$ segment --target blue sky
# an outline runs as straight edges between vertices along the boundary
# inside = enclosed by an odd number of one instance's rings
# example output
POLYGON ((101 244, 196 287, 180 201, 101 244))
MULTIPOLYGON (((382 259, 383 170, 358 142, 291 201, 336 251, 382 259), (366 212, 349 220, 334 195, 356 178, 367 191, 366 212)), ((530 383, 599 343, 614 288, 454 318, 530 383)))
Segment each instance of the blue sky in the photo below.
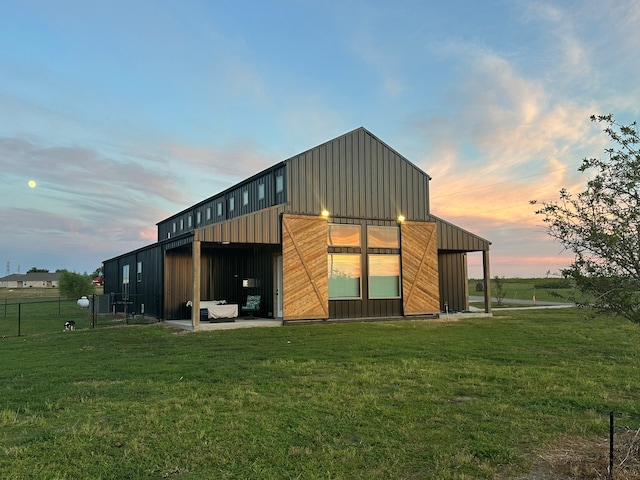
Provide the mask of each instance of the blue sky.
MULTIPOLYGON (((500 1, 319 1, 315 0, 251 1, 60 1, 0 0, 0 275, 34 267, 92 272, 106 259, 156 241, 155 223, 265 168, 362 125, 432 176, 432 213, 492 241, 491 276, 542 276, 566 266, 572 258, 547 237, 528 200, 554 200, 563 186, 577 192, 587 179, 576 171, 583 156, 602 156, 607 140, 589 115, 612 113, 624 124, 638 119, 640 91, 640 4, 634 0, 500 1)), ((469 256, 469 275, 481 276, 479 255, 469 256)))

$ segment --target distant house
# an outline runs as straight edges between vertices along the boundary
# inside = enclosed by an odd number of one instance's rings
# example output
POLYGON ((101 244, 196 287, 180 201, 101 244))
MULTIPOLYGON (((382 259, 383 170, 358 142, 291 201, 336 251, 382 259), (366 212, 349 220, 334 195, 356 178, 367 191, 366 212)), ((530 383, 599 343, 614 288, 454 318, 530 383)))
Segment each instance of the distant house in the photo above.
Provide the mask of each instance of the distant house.
POLYGON ((128 310, 167 319, 191 318, 193 325, 199 325, 199 300, 219 300, 244 305, 250 296, 260 296, 258 316, 280 318, 286 321, 429 315, 436 315, 443 311, 463 311, 469 308, 467 269, 467 252, 483 252, 485 311, 490 312, 489 269, 490 242, 431 214, 429 191, 430 176, 364 128, 360 128, 285 160, 157 223, 157 243, 104 261, 105 292, 117 296, 128 310))
POLYGON ((0 288, 56 288, 59 286, 60 272, 51 273, 47 272, 30 272, 25 274, 14 274, 0 278, 0 288))

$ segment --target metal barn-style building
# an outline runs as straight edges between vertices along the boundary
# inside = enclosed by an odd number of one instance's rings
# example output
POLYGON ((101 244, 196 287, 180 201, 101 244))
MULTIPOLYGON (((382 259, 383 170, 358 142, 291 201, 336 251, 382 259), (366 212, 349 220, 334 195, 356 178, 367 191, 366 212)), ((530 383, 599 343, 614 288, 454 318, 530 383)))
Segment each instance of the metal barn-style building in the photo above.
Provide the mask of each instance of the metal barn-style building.
POLYGON ((288 321, 434 315, 444 311, 468 310, 467 252, 483 252, 485 311, 490 312, 489 265, 490 242, 432 215, 430 208, 428 175, 364 128, 358 128, 271 167, 158 223, 158 241, 150 246, 104 261, 105 293, 114 292, 130 312, 170 320, 191 318, 194 328, 199 322, 200 301, 219 299, 242 305, 249 295, 260 295, 259 316, 288 321))

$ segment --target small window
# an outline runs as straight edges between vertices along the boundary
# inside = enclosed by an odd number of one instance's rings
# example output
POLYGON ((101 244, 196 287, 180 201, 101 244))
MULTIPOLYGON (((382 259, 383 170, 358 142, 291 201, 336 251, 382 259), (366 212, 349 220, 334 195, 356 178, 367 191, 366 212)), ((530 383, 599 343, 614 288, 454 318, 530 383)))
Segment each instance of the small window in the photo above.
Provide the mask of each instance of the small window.
POLYGON ((358 254, 328 254, 328 270, 329 274, 328 283, 328 288, 329 298, 334 299, 357 299, 361 297, 361 256, 358 254))
POLYGON ((189 215, 187 219, 187 223, 189 229, 190 228, 192 227, 192 221, 193 223, 192 216, 193 215, 189 215))
POLYGON ((284 188, 284 179, 283 175, 280 175, 276 176, 276 193, 280 193, 283 192, 284 188))
POLYGON ((223 206, 222 202, 218 202, 217 205, 217 216, 222 216, 223 210, 223 206))
POLYGON ((123 265, 122 274, 122 290, 123 300, 128 300, 129 296, 129 285, 130 281, 129 276, 129 265, 127 264, 128 265, 123 265))
POLYGON ((184 219, 180 219, 180 230, 184 230, 184 219))
POLYGON ((202 220, 201 219, 202 216, 200 211, 196 212, 196 224, 199 226, 202 220))
POLYGON ((206 219, 207 221, 211 220, 211 207, 207 207, 206 212, 206 219))
POLYGON ((400 255, 391 254, 369 255, 369 298, 400 298, 400 255))
POLYGON ((143 262, 139 261, 137 263, 137 282, 141 282, 142 280, 142 263, 143 262))
POLYGON ((361 247, 360 234, 361 229, 359 225, 341 224, 328 224, 328 246, 346 246, 361 247))
POLYGON ((247 206, 249 203, 249 194, 248 190, 244 190, 242 195, 243 199, 243 206, 247 206))
POLYGON ((175 221, 174 223, 173 221, 172 228, 173 233, 175 233, 177 229, 177 225, 175 221))
POLYGON ((378 226, 368 226, 367 231, 367 240, 369 248, 400 248, 399 241, 399 231, 398 227, 378 226))
POLYGON ((229 212, 233 212, 235 208, 235 197, 230 197, 229 200, 229 212))
POLYGON ((265 187, 264 183, 258 185, 258 200, 260 201, 265 199, 265 187))

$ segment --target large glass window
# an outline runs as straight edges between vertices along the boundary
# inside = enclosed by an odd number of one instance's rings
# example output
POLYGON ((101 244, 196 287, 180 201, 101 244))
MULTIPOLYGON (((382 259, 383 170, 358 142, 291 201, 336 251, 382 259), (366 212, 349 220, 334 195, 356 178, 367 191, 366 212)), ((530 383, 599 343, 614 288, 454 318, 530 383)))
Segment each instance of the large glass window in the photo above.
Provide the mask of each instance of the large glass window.
POLYGON ((330 253, 328 256, 328 265, 329 277, 328 282, 329 298, 334 299, 361 298, 361 255, 357 254, 340 254, 330 253))
POLYGON ((361 247, 360 234, 360 225, 340 224, 328 224, 328 246, 361 247))
POLYGON ((371 254, 368 256, 369 262, 369 298, 400 298, 400 255, 391 254, 381 255, 371 254))
POLYGON ((399 231, 398 227, 380 226, 368 226, 367 231, 367 240, 369 248, 400 248, 399 243, 399 231))

